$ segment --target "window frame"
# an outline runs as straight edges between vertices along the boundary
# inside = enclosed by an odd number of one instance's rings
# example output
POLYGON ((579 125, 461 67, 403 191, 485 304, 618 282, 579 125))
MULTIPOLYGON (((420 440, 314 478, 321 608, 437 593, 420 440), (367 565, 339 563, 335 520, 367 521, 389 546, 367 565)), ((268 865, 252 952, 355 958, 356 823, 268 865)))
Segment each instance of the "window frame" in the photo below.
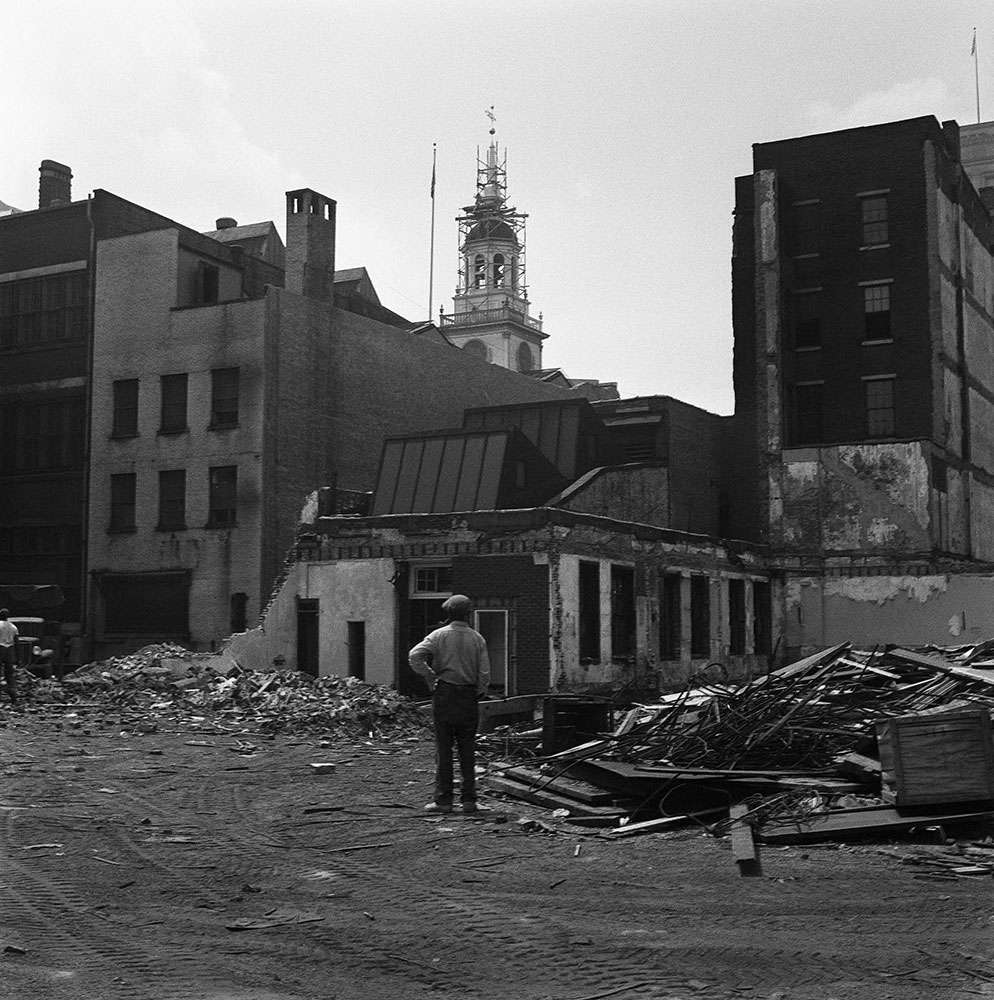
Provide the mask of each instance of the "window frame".
POLYGON ((188 373, 184 372, 160 376, 160 424, 158 433, 164 435, 179 434, 188 431, 188 416, 189 380, 188 373), (181 391, 171 389, 167 392, 167 386, 182 387, 181 391), (177 419, 181 415, 182 420, 177 419), (173 421, 168 420, 171 416, 173 421))
POLYGON ((638 645, 637 634, 637 608, 635 567, 627 564, 610 563, 610 612, 611 634, 611 659, 612 663, 625 662, 633 662, 637 654, 638 645))
POLYGON ((115 473, 110 476, 110 495, 108 533, 134 533, 137 529, 136 509, 137 505, 137 474, 132 473, 115 473))
POLYGON ((866 434, 869 439, 892 438, 896 435, 896 373, 889 374, 864 376, 862 380, 864 388, 864 410, 866 434), (872 405, 871 393, 879 392, 885 385, 890 396, 885 405, 872 405), (882 418, 874 414, 889 414, 889 417, 882 418), (884 423, 875 425, 875 420, 884 423))
POLYGON ((171 532, 186 530, 186 469, 159 470, 159 509, 157 530, 171 532))
POLYGON ((238 486, 238 465, 211 466, 208 473, 208 508, 206 528, 225 529, 238 527, 238 506, 237 502, 238 486), (227 481, 230 475, 230 481, 221 482, 222 473, 227 481), (222 506, 224 500, 231 502, 222 506))
POLYGON ((596 560, 579 559, 577 572, 578 616, 577 638, 578 644, 578 656, 580 663, 600 663, 602 658, 601 645, 601 602, 600 585, 601 569, 600 562, 596 560))
POLYGON ((238 427, 240 410, 240 369, 236 367, 211 369, 211 405, 209 430, 225 430, 238 427))
POLYGON ((799 381, 793 385, 792 415, 792 443, 796 445, 805 445, 819 443, 824 440, 824 380, 799 381), (817 406, 800 407, 804 396, 817 397, 817 406))
POLYGON ((127 439, 139 436, 140 380, 136 378, 114 379, 112 385, 112 422, 110 437, 116 439, 127 439), (130 392, 133 387, 133 401, 125 397, 126 386, 130 392))
POLYGON ((890 218, 889 189, 863 192, 857 194, 860 204, 860 249, 866 249, 885 247, 890 245, 890 218), (881 203, 883 207, 881 213, 878 208, 875 214, 871 206, 881 203))
POLYGON ((891 293, 892 279, 863 282, 859 284, 862 293, 864 325, 863 344, 888 343, 893 341, 893 297, 891 293))
POLYGON ((745 579, 731 576, 727 581, 729 621, 729 655, 745 655, 747 651, 746 623, 747 617, 745 579))
POLYGON ((709 576, 698 574, 690 574, 691 600, 691 633, 690 654, 692 659, 711 658, 711 580, 709 576))
POLYGON ((795 349, 800 351, 807 350, 820 349, 822 345, 821 334, 821 294, 824 288, 817 287, 798 289, 793 293, 792 302, 793 309, 792 324, 793 344, 795 349), (802 336, 802 302, 806 310, 811 303, 812 315, 803 317, 803 322, 814 326, 802 336))
POLYGON ((413 599, 446 599, 454 593, 452 589, 453 582, 453 567, 451 561, 437 561, 433 562, 420 562, 411 565, 409 575, 409 596, 413 599), (418 573, 428 573, 435 572, 434 587, 429 589, 419 586, 418 573), (439 571, 447 571, 449 588, 440 588, 438 584, 447 582, 438 576, 439 571))
POLYGON ((682 573, 661 573, 659 584, 659 659, 668 661, 682 659, 682 573))

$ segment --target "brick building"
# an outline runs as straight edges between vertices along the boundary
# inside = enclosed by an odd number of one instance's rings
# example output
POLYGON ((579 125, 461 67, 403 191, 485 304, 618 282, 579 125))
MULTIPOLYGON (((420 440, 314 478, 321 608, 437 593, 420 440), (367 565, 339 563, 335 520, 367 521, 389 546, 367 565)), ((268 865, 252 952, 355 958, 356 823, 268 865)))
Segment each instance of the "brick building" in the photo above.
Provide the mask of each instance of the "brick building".
POLYGON ((42 208, 0 219, 0 437, 3 449, 0 548, 0 582, 57 584, 66 590, 65 627, 87 641, 73 656, 101 656, 163 638, 207 648, 257 617, 271 590, 305 498, 321 485, 368 492, 373 486, 382 438, 403 431, 457 423, 466 405, 560 397, 563 390, 485 363, 451 347, 431 324, 417 327, 381 306, 365 273, 335 273, 335 201, 307 189, 287 193, 286 248, 270 222, 241 227, 228 218, 204 235, 100 190, 85 201, 71 202, 68 168, 46 161, 42 169, 42 208))
POLYGON ((718 493, 702 488, 696 509, 687 508, 680 480, 694 444, 698 443, 697 475, 714 484, 720 477, 719 448, 705 444, 718 418, 663 396, 600 405, 578 398, 466 410, 462 430, 391 438, 385 442, 369 517, 319 517, 301 527, 293 563, 267 614, 265 629, 236 639, 230 651, 240 662, 264 665, 276 659, 312 673, 351 674, 417 694, 420 682, 407 668, 406 651, 439 621, 444 598, 460 591, 475 601, 475 625, 487 637, 494 664, 495 693, 514 695, 548 691, 604 691, 630 684, 644 691, 677 686, 716 660, 739 679, 766 669, 774 652, 772 636, 780 633, 778 580, 767 571, 763 549, 686 531, 688 517, 704 526, 718 524, 718 493))
POLYGON ((732 271, 737 445, 731 453, 731 473, 743 486, 731 511, 732 534, 764 541, 787 574, 787 646, 799 648, 847 639, 873 642, 893 636, 982 635, 994 625, 990 613, 963 626, 964 608, 984 603, 973 594, 994 559, 994 276, 990 126, 976 126, 964 148, 958 124, 923 118, 755 145, 754 172, 737 180, 732 271))

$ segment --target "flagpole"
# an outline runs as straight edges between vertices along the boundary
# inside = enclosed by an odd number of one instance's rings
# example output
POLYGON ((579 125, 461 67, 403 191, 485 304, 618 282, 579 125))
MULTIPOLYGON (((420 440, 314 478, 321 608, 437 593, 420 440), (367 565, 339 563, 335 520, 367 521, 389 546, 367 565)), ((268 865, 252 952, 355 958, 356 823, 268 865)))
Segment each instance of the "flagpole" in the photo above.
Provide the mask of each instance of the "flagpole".
POLYGON ((433 161, 430 193, 431 197, 431 224, 430 247, 428 321, 433 323, 433 274, 435 227, 435 191, 436 169, 437 144, 433 143, 433 161))
POLYGON ((976 28, 974 28, 972 51, 975 63, 975 77, 977 123, 979 124, 981 120, 979 89, 979 80, 978 57, 976 42, 976 28))

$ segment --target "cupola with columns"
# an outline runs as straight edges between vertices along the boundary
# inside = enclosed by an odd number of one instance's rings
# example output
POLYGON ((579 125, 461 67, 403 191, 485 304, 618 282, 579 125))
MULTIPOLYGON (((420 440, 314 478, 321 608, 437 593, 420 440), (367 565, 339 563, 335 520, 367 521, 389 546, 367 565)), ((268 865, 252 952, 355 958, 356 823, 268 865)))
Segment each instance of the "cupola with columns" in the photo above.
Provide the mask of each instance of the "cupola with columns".
POLYGON ((541 369, 542 342, 547 335, 542 332, 542 320, 530 317, 525 276, 525 214, 508 205, 506 191, 506 156, 499 148, 491 109, 490 142, 485 161, 478 154, 477 189, 474 204, 463 209, 464 215, 458 216, 460 267, 452 314, 440 313, 440 327, 453 344, 490 362, 517 371, 541 369))

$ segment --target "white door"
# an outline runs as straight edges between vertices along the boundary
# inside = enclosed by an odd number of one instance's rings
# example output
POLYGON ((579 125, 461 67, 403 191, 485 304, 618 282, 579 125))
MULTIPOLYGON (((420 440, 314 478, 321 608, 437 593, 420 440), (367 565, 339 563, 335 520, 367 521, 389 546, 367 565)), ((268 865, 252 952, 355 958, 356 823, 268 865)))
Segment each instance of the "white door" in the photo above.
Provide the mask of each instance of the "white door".
POLYGON ((506 696, 511 694, 513 686, 509 673, 509 661, 508 612, 504 610, 476 610, 475 615, 475 627, 487 642, 491 669, 491 687, 506 696))

